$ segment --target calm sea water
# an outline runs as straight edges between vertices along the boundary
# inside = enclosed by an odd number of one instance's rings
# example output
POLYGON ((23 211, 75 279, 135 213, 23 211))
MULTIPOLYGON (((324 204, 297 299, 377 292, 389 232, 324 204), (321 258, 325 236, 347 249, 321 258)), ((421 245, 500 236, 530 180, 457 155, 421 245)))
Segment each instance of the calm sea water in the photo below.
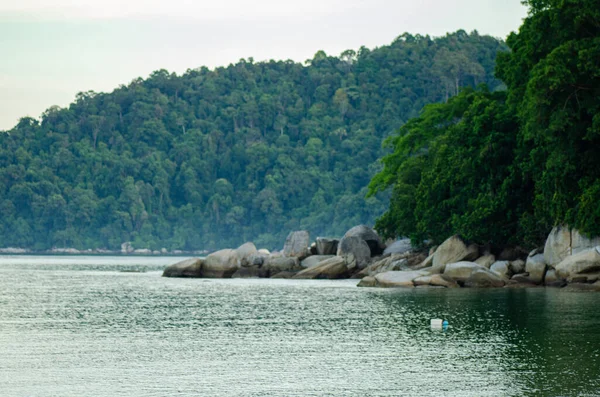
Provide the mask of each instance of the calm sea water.
POLYGON ((600 294, 568 292, 550 289, 508 290, 386 290, 355 288, 356 280, 331 281, 161 279, 163 267, 178 260, 170 258, 44 257, 0 257, 0 396, 290 396, 600 396, 600 294), (451 327, 446 331, 432 331, 429 326, 430 318, 448 318, 451 327))

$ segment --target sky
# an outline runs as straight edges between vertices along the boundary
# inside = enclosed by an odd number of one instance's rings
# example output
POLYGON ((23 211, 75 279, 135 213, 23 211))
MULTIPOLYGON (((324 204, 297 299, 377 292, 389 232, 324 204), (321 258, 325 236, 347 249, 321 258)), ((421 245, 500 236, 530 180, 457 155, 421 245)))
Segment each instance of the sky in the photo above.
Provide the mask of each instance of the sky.
POLYGON ((439 36, 462 29, 501 38, 518 29, 527 12, 520 0, 273 0, 168 0, 0 0, 0 130, 11 129, 22 116, 39 117, 50 105, 67 106, 79 91, 108 92, 139 77, 148 77, 154 70, 165 69, 179 74, 202 66, 225 66, 242 58, 253 57, 255 61, 279 59, 303 62, 320 50, 335 56, 347 49, 372 48, 388 44, 403 33, 439 36))

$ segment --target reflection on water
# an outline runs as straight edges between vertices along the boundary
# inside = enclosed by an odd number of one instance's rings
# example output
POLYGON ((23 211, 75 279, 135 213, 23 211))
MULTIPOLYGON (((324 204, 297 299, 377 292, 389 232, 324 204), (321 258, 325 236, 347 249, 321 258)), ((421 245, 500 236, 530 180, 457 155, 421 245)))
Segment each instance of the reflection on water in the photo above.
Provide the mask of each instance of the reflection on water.
POLYGON ((216 280, 162 279, 159 270, 178 259, 170 258, 20 258, 18 262, 0 259, 0 383, 2 396, 158 396, 179 395, 226 396, 517 396, 600 395, 600 294, 541 289, 517 290, 385 290, 355 288, 356 281, 216 280), (451 325, 447 331, 430 330, 430 318, 447 318, 451 325), (119 272, 136 267, 146 271, 142 273, 119 272))

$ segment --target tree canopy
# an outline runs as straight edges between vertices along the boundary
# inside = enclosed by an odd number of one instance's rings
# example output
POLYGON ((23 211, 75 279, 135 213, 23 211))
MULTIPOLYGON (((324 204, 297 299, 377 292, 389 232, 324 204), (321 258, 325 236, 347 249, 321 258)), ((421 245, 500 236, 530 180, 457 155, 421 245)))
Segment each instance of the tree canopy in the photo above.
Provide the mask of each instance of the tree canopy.
POLYGON ((600 126, 600 2, 590 0, 527 0, 529 13, 518 33, 512 33, 506 41, 511 51, 500 54, 497 61, 496 74, 507 86, 507 92, 494 93, 484 88, 474 91, 469 89, 444 104, 427 106, 419 117, 406 123, 388 143, 395 151, 383 158, 384 169, 370 183, 370 194, 394 186, 390 208, 376 223, 388 235, 411 235, 416 243, 425 239, 438 241, 456 232, 481 243, 507 244, 519 242, 531 245, 540 244, 552 226, 559 224, 570 225, 590 235, 600 235, 600 126))
POLYGON ((118 248, 122 242, 132 241, 135 248, 197 250, 234 246, 248 240, 271 248, 280 246, 289 230, 306 229, 317 235, 339 235, 355 224, 370 223, 386 209, 389 195, 384 193, 365 199, 369 180, 380 168, 377 161, 385 152, 380 143, 400 125, 419 114, 424 105, 444 101, 458 93, 459 87, 485 83, 494 91, 504 86, 492 76, 496 55, 507 48, 502 41, 486 36, 460 31, 441 38, 404 34, 385 47, 344 51, 340 56, 332 56, 320 51, 304 65, 290 61, 253 62, 252 58, 212 70, 203 67, 178 75, 160 69, 146 79, 136 79, 110 93, 81 92, 68 108, 51 107, 38 119, 24 118, 11 130, 0 134, 0 245, 43 249, 54 247, 95 248, 118 248))

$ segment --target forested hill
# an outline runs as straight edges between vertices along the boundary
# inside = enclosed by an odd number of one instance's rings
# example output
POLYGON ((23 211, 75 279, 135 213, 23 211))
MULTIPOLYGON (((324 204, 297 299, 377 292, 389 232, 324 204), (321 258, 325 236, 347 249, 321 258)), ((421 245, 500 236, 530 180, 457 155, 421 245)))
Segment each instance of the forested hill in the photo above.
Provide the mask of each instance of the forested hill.
POLYGON ((492 91, 501 87, 492 75, 497 52, 506 50, 504 43, 491 37, 462 31, 439 38, 403 34, 390 45, 370 50, 363 47, 357 52, 349 50, 336 57, 320 51, 304 65, 290 61, 254 62, 251 58, 226 67, 193 69, 180 76, 162 70, 108 93, 84 92, 67 108, 50 107, 39 120, 24 118, 11 130, 0 134, 0 245, 40 249, 59 247, 117 249, 124 241, 132 241, 135 248, 212 249, 234 245, 249 240, 270 248, 280 246, 289 230, 306 229, 319 235, 339 235, 354 224, 371 223, 388 208, 388 196, 365 198, 369 181, 380 168, 378 160, 384 153, 380 142, 413 116, 417 116, 425 104, 445 101, 461 87, 486 83, 492 91))

